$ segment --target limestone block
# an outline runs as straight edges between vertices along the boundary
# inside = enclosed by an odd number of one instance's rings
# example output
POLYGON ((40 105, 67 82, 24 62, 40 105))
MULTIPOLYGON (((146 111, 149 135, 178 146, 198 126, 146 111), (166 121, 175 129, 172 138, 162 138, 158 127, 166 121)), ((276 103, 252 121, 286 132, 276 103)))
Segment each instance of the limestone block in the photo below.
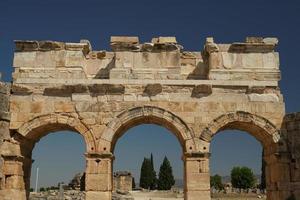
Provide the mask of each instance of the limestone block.
POLYGON ((10 139, 10 133, 9 126, 9 122, 5 121, 1 121, 0 119, 0 141, 4 140, 4 139, 8 140, 6 139, 10 139))
POLYGON ((262 59, 263 57, 263 68, 270 69, 279 69, 279 54, 276 52, 270 52, 272 53, 267 53, 263 54, 262 59))
POLYGON ((21 155, 21 150, 19 145, 15 143, 13 143, 9 141, 4 141, 1 146, 1 155, 6 156, 17 156, 21 155))
POLYGON ((246 43, 263 43, 264 41, 263 42, 263 37, 246 37, 246 43))
MULTIPOLYGON (((97 78, 108 78, 110 69, 111 68, 113 67, 113 59, 111 58, 102 58, 100 59, 89 59, 85 61, 86 63, 86 71, 87 75, 91 76, 95 76, 97 78)), ((100 54, 99 52, 98 56, 100 54)))
POLYGON ((26 192, 25 190, 13 189, 1 189, 0 192, 0 199, 5 200, 27 200, 26 196, 26 192))
POLYGON ((83 51, 87 45, 86 43, 65 43, 65 49, 69 51, 83 51))
POLYGON ((92 98, 90 94, 72 94, 72 101, 92 101, 92 98))
POLYGON ((160 55, 160 60, 161 58, 160 62, 161 62, 163 67, 167 68, 171 68, 180 67, 181 63, 180 62, 180 53, 176 51, 175 52, 171 51, 169 52, 161 52, 160 55))
POLYGON ((211 194, 210 190, 185 190, 185 200, 210 200, 211 198, 211 194))
POLYGON ((112 189, 112 174, 110 173, 106 173, 108 174, 86 174, 86 190, 89 191, 111 191, 112 189))
POLYGON ((4 161, 3 168, 3 174, 6 175, 12 175, 23 176, 24 174, 22 166, 23 168, 23 166, 21 162, 13 161, 4 161))
POLYGON ((111 173, 112 169, 111 159, 100 159, 95 158, 97 159, 87 159, 87 164, 86 173, 91 174, 104 174, 111 173))
POLYGON ((118 36, 112 36, 111 39, 110 46, 111 44, 111 49, 114 51, 135 51, 140 49, 139 42, 139 41, 138 37, 134 37, 118 36))
POLYGON ((177 37, 157 37, 159 38, 154 38, 152 39, 152 43, 164 44, 167 43, 175 43, 175 44, 177 43, 176 38, 177 37))
POLYGON ((243 54, 242 57, 242 64, 243 68, 262 68, 263 66, 263 57, 261 53, 250 53, 248 54, 243 54))
POLYGON ((187 172, 186 175, 186 186, 188 190, 210 190, 210 177, 209 173, 191 173, 187 172))
POLYGON ((18 189, 20 190, 25 189, 25 185, 24 183, 23 176, 14 175, 10 175, 5 177, 5 189, 18 189))
POLYGON ((130 101, 135 102, 137 100, 137 96, 134 94, 128 94, 124 95, 124 101, 130 101))
POLYGON ((150 69, 161 68, 162 65, 160 57, 159 58, 160 54, 159 52, 137 52, 133 54, 133 64, 134 68, 145 68, 150 69))
POLYGON ((111 36, 110 42, 113 43, 118 42, 131 43, 135 43, 135 44, 139 43, 139 38, 135 36, 111 36))
POLYGON ((54 105, 55 112, 60 112, 64 113, 65 112, 69 113, 70 112, 75 112, 75 108, 73 103, 67 102, 57 101, 59 102, 55 102, 54 105))
POLYGON ((111 191, 86 191, 86 195, 85 199, 88 200, 110 200, 112 199, 112 195, 111 191))
POLYGON ((53 50, 57 51, 58 50, 63 50, 65 48, 65 44, 63 42, 51 41, 39 41, 39 50, 45 51, 49 51, 53 50))
POLYGON ((16 40, 15 42, 14 40, 16 47, 16 51, 35 51, 39 49, 39 42, 37 41, 31 41, 27 40, 27 41, 16 40))
MULTIPOLYGON (((243 67, 242 66, 242 55, 240 54, 231 53, 225 52, 221 52, 222 58, 223 67, 226 69, 239 68, 243 67)), ((215 58, 218 59, 218 57, 215 58)), ((214 64, 214 65, 218 66, 215 64, 214 64)), ((216 60, 215 62, 217 62, 216 60)))
POLYGON ((73 50, 75 51, 67 51, 65 57, 66 57, 65 64, 66 67, 83 67, 84 65, 84 56, 82 52, 83 51, 77 51, 73 50))
POLYGON ((266 37, 268 38, 264 38, 263 41, 265 44, 270 44, 277 45, 279 41, 278 38, 272 37, 266 37))
POLYGON ((128 79, 129 77, 130 71, 129 69, 125 69, 115 68, 111 70, 109 74, 109 78, 112 79, 128 79))
POLYGON ((249 101, 266 102, 279 102, 279 97, 275 94, 250 94, 248 95, 249 101))
POLYGON ((34 62, 35 62, 33 66, 41 68, 56 68, 56 62, 55 55, 56 57, 56 52, 52 51, 48 51, 44 52, 39 51, 37 52, 36 53, 36 57, 34 62))
POLYGON ((31 67, 35 67, 36 65, 36 60, 37 52, 15 52, 14 56, 13 65, 15 68, 18 67, 26 68, 31 67))

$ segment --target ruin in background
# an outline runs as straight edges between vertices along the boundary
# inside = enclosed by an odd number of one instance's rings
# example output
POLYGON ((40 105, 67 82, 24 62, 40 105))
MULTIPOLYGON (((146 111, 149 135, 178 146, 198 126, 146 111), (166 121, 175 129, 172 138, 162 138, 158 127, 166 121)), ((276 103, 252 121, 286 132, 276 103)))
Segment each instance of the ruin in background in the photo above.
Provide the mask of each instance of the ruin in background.
POLYGON ((114 191, 118 191, 122 193, 127 193, 133 189, 133 178, 130 172, 126 171, 118 171, 114 173, 113 180, 113 184, 114 188, 113 189, 114 191))
POLYGON ((13 200, 28 200, 31 173, 32 151, 37 141, 52 131, 71 130, 83 135, 86 145, 86 172, 85 187, 87 200, 97 199, 108 200, 112 199, 114 147, 117 141, 128 129, 136 125, 152 123, 168 128, 178 139, 182 147, 184 167, 185 200, 210 200, 210 180, 209 167, 210 143, 216 133, 226 129, 234 129, 246 131, 260 141, 265 150, 267 191, 268 200, 283 200, 293 195, 300 197, 300 113, 286 114, 284 100, 278 85, 280 79, 279 56, 275 49, 278 42, 276 38, 247 38, 245 42, 237 42, 230 44, 217 44, 213 38, 207 38, 203 50, 196 52, 186 51, 179 45, 174 37, 158 37, 147 43, 140 43, 138 37, 111 37, 112 52, 92 50, 91 44, 87 40, 83 40, 78 43, 69 43, 49 41, 16 41, 13 65, 14 69, 12 84, 0 83, 0 152, 1 156, 0 175, 0 199, 13 200))

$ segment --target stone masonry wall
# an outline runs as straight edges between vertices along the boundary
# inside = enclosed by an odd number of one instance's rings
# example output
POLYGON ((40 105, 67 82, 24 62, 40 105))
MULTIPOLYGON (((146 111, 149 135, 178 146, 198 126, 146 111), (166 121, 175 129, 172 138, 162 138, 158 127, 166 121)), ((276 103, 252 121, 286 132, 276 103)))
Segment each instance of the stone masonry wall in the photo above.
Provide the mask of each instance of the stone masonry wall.
MULTIPOLYGON (((247 38, 245 42, 226 44, 216 44, 212 37, 207 39, 203 50, 196 52, 184 51, 174 37, 163 37, 153 38, 151 42, 140 43, 138 37, 111 37, 111 52, 92 50, 91 44, 87 40, 83 40, 78 43, 69 43, 50 41, 16 41, 16 51, 14 57, 14 70, 9 103, 11 117, 7 133, 8 137, 1 146, 1 154, 5 161, 2 173, 7 174, 8 179, 4 182, 0 193, 5 194, 7 199, 17 199, 24 200, 28 197, 31 163, 31 153, 35 143, 50 132, 65 130, 75 131, 83 136, 86 144, 86 200, 96 199, 111 200, 113 185, 112 173, 114 147, 118 140, 129 128, 141 124, 156 124, 166 127, 178 138, 183 150, 183 160, 185 168, 185 200, 210 200, 209 165, 210 143, 214 135, 223 130, 236 129, 248 132, 261 142, 265 150, 265 158, 267 162, 267 178, 268 200, 282 200, 290 195, 290 166, 288 145, 280 132, 285 117, 285 105, 278 83, 280 76, 278 54, 275 50, 278 41, 274 38, 247 38)), ((8 123, 7 118, 4 124, 8 123)))
MULTIPOLYGON (((10 88, 10 84, 4 83, 5 82, 0 82, 0 150, 1 154, 0 161, 0 190, 3 190, 5 186, 4 182, 7 181, 5 177, 9 175, 3 168, 3 162, 4 164, 3 155, 4 157, 6 153, 5 150, 5 141, 9 140, 11 139, 10 134, 9 126, 10 122, 9 102, 10 88)), ((1 73, 0 75, 0 80, 1 78, 1 73)), ((1 196, 1 191, 0 193, 0 198, 1 196)))
POLYGON ((285 116, 284 122, 282 130, 283 133, 287 138, 291 158, 290 162, 291 182, 290 186, 292 192, 294 196, 299 198, 300 196, 300 113, 292 113, 285 116))

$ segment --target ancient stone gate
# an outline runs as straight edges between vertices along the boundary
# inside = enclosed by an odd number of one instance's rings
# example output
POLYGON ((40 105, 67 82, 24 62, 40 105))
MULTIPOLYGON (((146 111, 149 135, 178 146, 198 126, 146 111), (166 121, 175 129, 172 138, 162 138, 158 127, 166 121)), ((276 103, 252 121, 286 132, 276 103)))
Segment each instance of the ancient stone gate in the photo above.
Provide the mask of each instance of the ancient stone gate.
POLYGON ((300 114, 285 114, 285 105, 278 84, 280 79, 279 56, 275 49, 278 41, 274 38, 247 38, 245 43, 218 44, 211 38, 207 38, 204 48, 201 52, 184 51, 174 37, 158 37, 147 43, 140 44, 137 37, 111 37, 112 52, 102 51, 93 51, 88 40, 83 40, 78 43, 67 43, 48 41, 16 41, 13 80, 11 84, 1 83, 0 93, 0 128, 1 134, 0 199, 13 200, 28 200, 30 173, 32 161, 31 154, 35 144, 41 138, 51 132, 62 130, 72 130, 82 135, 86 144, 86 199, 110 200, 112 188, 112 170, 114 148, 117 140, 130 128, 140 124, 151 123, 163 126, 171 130, 178 139, 182 147, 185 175, 185 200, 210 200, 210 181, 209 166, 210 142, 215 134, 221 130, 234 129, 246 131, 260 141, 265 151, 268 200, 283 200, 291 196, 300 197, 300 114))

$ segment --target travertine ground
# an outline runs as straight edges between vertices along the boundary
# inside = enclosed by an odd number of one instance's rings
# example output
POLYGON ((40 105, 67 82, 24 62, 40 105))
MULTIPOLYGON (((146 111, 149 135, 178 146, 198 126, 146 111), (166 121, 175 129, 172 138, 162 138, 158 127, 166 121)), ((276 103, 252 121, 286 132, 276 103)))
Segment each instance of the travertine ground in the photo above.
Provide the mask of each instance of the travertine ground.
POLYGON ((210 200, 210 175, 209 171, 210 143, 216 133, 222 130, 229 129, 243 130, 254 136, 263 145, 265 154, 268 200, 283 200, 293 195, 300 197, 300 113, 286 115, 284 100, 279 87, 279 81, 281 77, 279 66, 279 55, 276 51, 278 40, 274 38, 247 37, 245 42, 236 42, 229 44, 216 43, 213 38, 207 38, 204 47, 196 52, 183 50, 174 37, 163 37, 153 38, 150 42, 140 43, 138 37, 111 37, 111 52, 94 50, 86 39, 76 43, 49 41, 16 41, 16 45, 13 63, 14 68, 12 84, 0 83, 0 199, 13 200, 28 200, 29 190, 32 149, 41 138, 54 131, 67 130, 75 131, 82 135, 86 144, 86 200, 111 200, 113 187, 113 173, 114 147, 120 137, 130 128, 139 124, 152 123, 168 128, 178 139, 182 147, 185 170, 185 200, 210 200))

